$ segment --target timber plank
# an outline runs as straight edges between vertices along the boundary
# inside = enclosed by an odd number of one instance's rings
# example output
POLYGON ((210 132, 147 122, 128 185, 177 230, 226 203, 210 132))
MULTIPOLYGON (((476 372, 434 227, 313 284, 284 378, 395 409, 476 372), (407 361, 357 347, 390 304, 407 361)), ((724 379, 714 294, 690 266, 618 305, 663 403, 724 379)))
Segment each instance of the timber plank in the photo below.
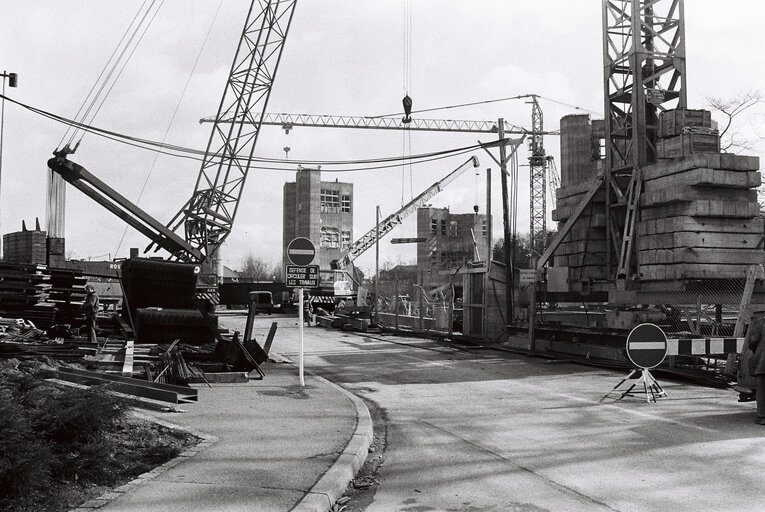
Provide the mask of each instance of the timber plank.
POLYGON ((765 228, 762 218, 746 219, 732 218, 679 216, 639 221, 637 225, 638 235, 646 235, 682 231, 707 232, 744 233, 755 234, 764 232, 765 228))
POLYGON ((712 153, 696 153, 683 158, 671 160, 664 160, 648 166, 644 167, 642 171, 644 179, 653 179, 657 177, 679 173, 690 169, 701 168, 747 171, 756 171, 760 169, 759 161, 759 157, 721 153, 716 154, 712 153))
POLYGON ((639 273, 641 280, 664 280, 687 279, 745 279, 749 265, 721 264, 686 264, 656 265, 640 265, 639 269, 639 273))
POLYGON ((640 207, 650 207, 660 205, 699 200, 717 200, 741 202, 757 202, 757 192, 753 190, 734 189, 730 188, 722 189, 714 189, 683 187, 674 187, 672 188, 664 188, 648 193, 642 193, 640 203, 640 207))
POLYGON ((710 217, 755 218, 759 213, 759 204, 756 202, 740 202, 725 200, 696 200, 683 203, 679 203, 663 205, 641 206, 640 213, 642 220, 650 220, 668 217, 683 216, 710 217))
POLYGON ((588 252, 606 252, 606 244, 605 240, 576 240, 578 241, 565 242, 561 243, 559 247, 556 251, 556 254, 561 255, 588 252))
POLYGON ((710 264, 742 264, 749 265, 761 263, 765 263, 765 253, 759 249, 742 249, 706 248, 677 248, 673 249, 662 249, 642 250, 638 251, 638 259, 641 265, 687 263, 710 264))
POLYGON ((645 235, 638 238, 637 249, 668 249, 693 247, 735 249, 747 249, 762 248, 763 240, 763 234, 703 232, 676 232, 651 235, 645 235))
POLYGON ((669 187, 689 186, 698 187, 715 187, 751 189, 761 185, 761 174, 757 171, 741 171, 719 170, 707 168, 697 168, 671 175, 661 176, 648 180, 644 180, 643 189, 644 193, 651 193, 669 187))

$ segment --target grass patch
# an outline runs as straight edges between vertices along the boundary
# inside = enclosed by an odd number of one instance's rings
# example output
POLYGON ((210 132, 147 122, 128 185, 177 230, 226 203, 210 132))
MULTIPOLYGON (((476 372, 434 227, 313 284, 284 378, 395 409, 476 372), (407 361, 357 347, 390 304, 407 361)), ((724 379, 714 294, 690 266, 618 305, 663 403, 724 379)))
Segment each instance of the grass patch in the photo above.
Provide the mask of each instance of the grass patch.
POLYGON ((111 394, 103 387, 85 389, 69 388, 61 389, 45 381, 39 374, 40 364, 9 360, 0 362, 0 510, 48 512, 66 511, 172 459, 187 447, 198 443, 199 439, 188 433, 173 430, 133 416, 126 401, 111 394))

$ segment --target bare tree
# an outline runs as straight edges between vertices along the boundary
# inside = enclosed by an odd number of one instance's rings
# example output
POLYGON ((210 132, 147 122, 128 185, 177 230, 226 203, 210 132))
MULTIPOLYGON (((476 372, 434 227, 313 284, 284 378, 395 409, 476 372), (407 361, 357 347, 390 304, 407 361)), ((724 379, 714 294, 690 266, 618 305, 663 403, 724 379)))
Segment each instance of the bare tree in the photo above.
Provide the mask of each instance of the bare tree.
POLYGON ((726 151, 732 148, 749 151, 753 149, 753 142, 742 138, 741 134, 735 130, 734 119, 741 113, 759 103, 765 98, 761 90, 751 89, 744 93, 740 93, 731 98, 714 97, 710 96, 706 97, 709 107, 723 115, 723 126, 720 131, 721 145, 721 150, 726 151))
POLYGON ((266 261, 249 253, 242 261, 241 268, 238 272, 241 277, 252 279, 256 281, 281 281, 282 274, 281 267, 277 264, 266 261))

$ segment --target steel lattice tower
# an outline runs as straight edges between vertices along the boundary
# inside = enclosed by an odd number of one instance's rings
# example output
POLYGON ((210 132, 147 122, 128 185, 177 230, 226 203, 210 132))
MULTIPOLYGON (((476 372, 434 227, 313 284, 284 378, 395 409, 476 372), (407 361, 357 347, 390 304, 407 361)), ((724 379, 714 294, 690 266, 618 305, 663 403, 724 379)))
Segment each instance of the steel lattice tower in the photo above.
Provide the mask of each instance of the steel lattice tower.
POLYGON ((616 254, 622 262, 625 248, 620 236, 623 230, 626 237, 624 209, 627 205, 628 189, 639 176, 639 171, 643 166, 655 162, 659 113, 666 110, 686 107, 685 41, 683 0, 603 0, 603 36, 606 133, 606 179, 607 263, 610 275, 613 262, 612 255, 616 254))
POLYGON ((547 179, 551 157, 545 154, 543 138, 543 114, 536 95, 531 95, 532 115, 532 121, 529 162, 530 170, 530 247, 540 255, 544 250, 546 245, 546 215, 547 179))

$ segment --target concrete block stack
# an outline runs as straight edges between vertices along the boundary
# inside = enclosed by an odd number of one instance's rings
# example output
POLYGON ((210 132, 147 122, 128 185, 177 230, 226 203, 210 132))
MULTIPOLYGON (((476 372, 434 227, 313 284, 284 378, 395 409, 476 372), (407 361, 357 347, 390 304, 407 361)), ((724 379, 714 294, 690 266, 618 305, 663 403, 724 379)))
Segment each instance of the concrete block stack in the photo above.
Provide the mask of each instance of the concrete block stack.
POLYGON ((704 110, 682 109, 674 109, 662 113, 660 117, 659 135, 657 145, 657 158, 662 159, 667 159, 683 157, 695 153, 720 153, 720 141, 718 132, 711 118, 711 112, 704 110))
MULTIPOLYGON (((552 219, 562 224, 571 216, 603 169, 603 161, 600 157, 600 142, 604 135, 604 122, 600 120, 591 121, 588 115, 570 115, 561 119, 561 186, 556 192, 556 208, 552 213, 552 219)), ((607 279, 605 263, 606 253, 605 190, 600 190, 583 212, 555 253, 553 263, 554 267, 569 267, 569 282, 607 279)))
POLYGON ((758 157, 722 154, 717 151, 702 152, 699 147, 691 147, 691 152, 670 160, 663 159, 643 170, 643 191, 640 202, 640 220, 636 223, 639 276, 641 281, 692 279, 745 278, 748 265, 765 262, 763 250, 763 219, 757 218, 759 211, 756 189, 761 183, 758 157))
MULTIPOLYGON (((750 265, 765 262, 763 223, 755 189, 760 186, 759 158, 720 153, 719 137, 708 110, 678 109, 661 113, 656 162, 642 169, 643 184, 635 230, 639 281, 663 281, 687 279, 744 279, 750 265)), ((557 202, 552 219, 562 224, 570 217, 602 169, 603 162, 596 151, 603 134, 602 121, 590 121, 588 115, 565 116, 561 121, 561 187, 557 192, 557 202)), ((586 208, 554 255, 553 266, 569 267, 569 282, 607 279, 605 264, 606 255, 605 192, 601 189, 586 208)))

